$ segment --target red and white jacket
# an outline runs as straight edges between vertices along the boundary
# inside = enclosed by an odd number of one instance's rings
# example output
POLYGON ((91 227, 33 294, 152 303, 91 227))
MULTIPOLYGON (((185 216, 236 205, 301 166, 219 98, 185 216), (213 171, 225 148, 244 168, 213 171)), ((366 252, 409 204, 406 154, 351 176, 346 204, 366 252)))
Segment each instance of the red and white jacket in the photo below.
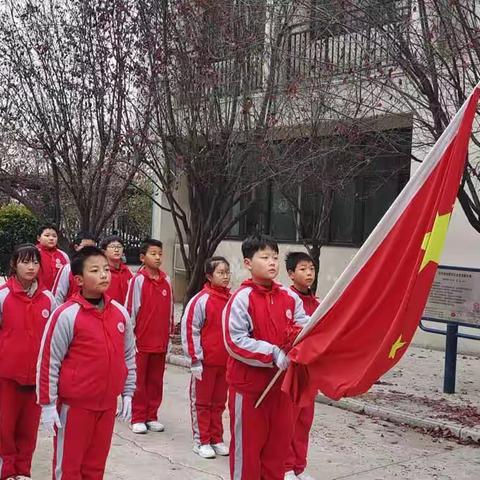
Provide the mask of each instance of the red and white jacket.
POLYGON ((174 332, 174 326, 173 293, 169 277, 163 272, 159 270, 159 279, 153 279, 144 267, 130 280, 127 296, 126 306, 131 317, 136 339, 137 351, 145 353, 162 353, 167 351, 170 337, 174 332))
POLYGON ((57 248, 50 250, 37 243, 37 249, 39 250, 41 257, 41 267, 38 276, 39 282, 45 286, 48 290, 52 290, 57 274, 63 266, 70 263, 68 255, 63 251, 57 248))
POLYGON ((259 393, 266 387, 276 373, 273 361, 273 351, 275 346, 288 350, 287 344, 291 342, 291 332, 296 331, 307 323, 309 319, 304 310, 301 300, 292 290, 274 282, 270 289, 257 284, 250 280, 245 280, 229 301, 223 313, 223 328, 225 345, 230 356, 227 365, 227 380, 229 384, 239 391, 246 393, 259 393))
POLYGON ((75 294, 70 300, 55 310, 48 323, 43 336, 37 368, 37 395, 39 404, 44 405, 57 402, 92 410, 100 411, 115 408, 118 394, 133 396, 136 378, 135 363, 135 344, 133 331, 129 316, 124 307, 114 300, 104 297, 104 306, 101 311, 78 294, 75 294))
POLYGON ((36 369, 36 364, 43 332, 49 317, 56 305, 53 296, 50 291, 39 285, 32 296, 28 295, 15 277, 11 277, 0 288, 0 377, 13 380, 22 385, 35 385, 36 369))
POLYGON ((133 275, 129 268, 125 264, 121 263, 119 269, 115 268, 114 266, 110 265, 111 278, 111 282, 109 287, 106 292, 106 295, 110 297, 120 303, 125 304, 126 299, 127 295, 129 282, 133 275))
POLYGON ((320 304, 319 300, 310 290, 307 294, 303 293, 292 285, 290 289, 297 294, 302 301, 305 312, 308 316, 311 316, 320 304))
POLYGON ((80 289, 75 281, 72 273, 70 264, 67 264, 62 267, 58 273, 53 286, 52 292, 58 305, 65 303, 72 296, 80 291, 80 289))
POLYGON ((200 363, 212 366, 225 366, 227 361, 228 356, 223 339, 222 322, 222 312, 231 295, 228 288, 216 287, 207 282, 202 290, 193 297, 188 303, 182 319, 181 331, 183 351, 193 365, 200 363))

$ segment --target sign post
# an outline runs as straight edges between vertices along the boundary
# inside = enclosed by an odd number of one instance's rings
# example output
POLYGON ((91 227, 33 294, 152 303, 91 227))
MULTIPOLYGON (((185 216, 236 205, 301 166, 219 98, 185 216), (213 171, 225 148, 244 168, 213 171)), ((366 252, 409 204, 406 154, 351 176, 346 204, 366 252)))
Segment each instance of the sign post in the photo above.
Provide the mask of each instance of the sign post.
POLYGON ((459 326, 474 328, 480 328, 480 269, 471 269, 460 267, 439 266, 436 274, 425 310, 419 327, 426 332, 446 335, 444 378, 443 393, 455 393, 457 352, 458 338, 480 340, 480 336, 459 332, 459 326), (446 324, 446 329, 439 329, 426 326, 422 321, 431 321, 446 324))

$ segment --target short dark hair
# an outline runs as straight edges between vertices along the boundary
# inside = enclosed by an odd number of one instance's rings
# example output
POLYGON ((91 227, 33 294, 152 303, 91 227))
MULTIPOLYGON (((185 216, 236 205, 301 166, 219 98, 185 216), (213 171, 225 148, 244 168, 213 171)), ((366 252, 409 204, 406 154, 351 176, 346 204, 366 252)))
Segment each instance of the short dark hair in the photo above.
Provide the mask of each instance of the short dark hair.
POLYGON ((206 260, 205 263, 204 270, 206 275, 212 275, 219 264, 223 263, 230 267, 230 265, 226 258, 222 256, 215 256, 206 260))
POLYGON ((243 241, 241 246, 243 257, 251 259, 256 252, 263 249, 270 248, 277 253, 279 252, 278 243, 271 236, 263 234, 259 234, 257 235, 253 235, 248 237, 243 241))
POLYGON ((76 252, 72 258, 71 265, 71 271, 73 275, 82 275, 83 273, 84 265, 86 260, 91 257, 98 256, 106 257, 102 250, 95 246, 87 246, 76 252))
POLYGON ((82 240, 92 240, 96 242, 97 241, 95 236, 90 232, 86 231, 80 231, 82 232, 78 232, 73 241, 73 245, 77 245, 77 246, 81 244, 82 240))
POLYGON ((43 224, 38 228, 37 232, 37 236, 41 236, 44 231, 48 229, 54 230, 57 234, 57 236, 59 232, 57 226, 51 223, 45 223, 47 224, 43 224))
POLYGON ((117 242, 124 246, 124 242, 122 238, 120 236, 116 235, 109 235, 102 239, 101 244, 100 242, 100 247, 102 250, 106 250, 109 244, 115 242, 117 242))
POLYGON ((146 255, 144 254, 146 254, 149 247, 154 246, 163 249, 163 243, 159 240, 158 240, 151 238, 146 238, 142 243, 140 247, 140 254, 146 255))
POLYGON ((14 250, 10 260, 10 264, 9 275, 12 276, 16 274, 16 267, 18 263, 24 261, 28 262, 36 260, 41 266, 41 256, 39 251, 36 246, 30 243, 25 243, 17 246, 14 250))
POLYGON ((294 272, 298 264, 303 261, 312 262, 310 263, 315 264, 311 256, 304 252, 293 251, 295 252, 288 252, 285 258, 285 263, 287 272, 291 271, 294 272))

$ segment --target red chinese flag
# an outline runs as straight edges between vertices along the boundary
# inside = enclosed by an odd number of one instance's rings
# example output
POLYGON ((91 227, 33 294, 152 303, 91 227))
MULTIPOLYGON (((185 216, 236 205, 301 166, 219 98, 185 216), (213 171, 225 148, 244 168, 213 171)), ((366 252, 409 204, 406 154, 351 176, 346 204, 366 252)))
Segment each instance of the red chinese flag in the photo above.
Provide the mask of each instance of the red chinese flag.
POLYGON ((318 389, 332 399, 363 394, 373 383, 398 362, 405 352, 415 332, 424 309, 439 261, 468 152, 468 146, 480 91, 476 88, 398 197, 321 304, 297 340, 297 344, 290 353, 292 363, 283 382, 283 390, 289 393, 295 402, 302 404, 310 400, 318 389))

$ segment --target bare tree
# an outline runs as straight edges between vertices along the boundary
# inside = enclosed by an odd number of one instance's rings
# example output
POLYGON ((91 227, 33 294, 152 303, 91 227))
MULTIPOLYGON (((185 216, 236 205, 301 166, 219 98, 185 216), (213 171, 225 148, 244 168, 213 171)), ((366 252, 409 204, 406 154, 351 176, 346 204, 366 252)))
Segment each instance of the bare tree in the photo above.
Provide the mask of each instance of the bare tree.
POLYGON ((285 67, 285 51, 289 28, 296 9, 287 2, 233 1, 222 2, 182 0, 175 2, 151 2, 144 0, 140 4, 145 64, 143 65, 144 95, 151 100, 144 112, 151 117, 147 169, 152 172, 163 197, 161 207, 171 212, 188 278, 186 301, 202 287, 204 260, 213 254, 220 243, 253 204, 261 186, 279 171, 297 168, 286 156, 276 157, 282 166, 273 171, 266 166, 266 161, 272 154, 279 122, 280 78, 285 67), (184 204, 179 198, 181 187, 185 188, 187 200, 184 204))
MULTIPOLYGON (((318 43, 329 49, 328 45, 344 42, 344 49, 338 51, 336 61, 353 63, 347 77, 350 84, 363 84, 364 102, 377 108, 378 112, 412 112, 415 131, 415 147, 421 151, 439 138, 457 110, 480 80, 480 40, 478 33, 480 26, 480 12, 478 3, 473 0, 391 0, 382 2, 375 0, 339 0, 333 2, 338 8, 326 8, 325 2, 314 2, 312 13, 318 37, 318 43)), ((480 232, 479 164, 475 158, 470 157, 466 167, 458 198, 471 225, 480 232)), ((478 136, 474 133, 473 140, 479 146, 478 136)))
MULTIPOLYGON (((2 110, 3 125, 11 134, 20 149, 28 149, 33 152, 40 164, 41 182, 49 181, 54 221, 61 222, 61 195, 63 191, 71 198, 78 212, 81 228, 99 234, 114 212, 134 177, 141 161, 146 127, 135 117, 133 108, 137 95, 133 79, 133 47, 137 38, 135 2, 119 0, 113 2, 105 0, 67 1, 63 0, 29 1, 7 0, 2 10, 0 21, 0 83, 4 94, 9 98, 9 107, 2 110)), ((17 198, 22 202, 21 193, 25 186, 21 181, 8 183, 8 178, 13 172, 10 166, 3 174, 2 185, 17 191, 17 198)))

